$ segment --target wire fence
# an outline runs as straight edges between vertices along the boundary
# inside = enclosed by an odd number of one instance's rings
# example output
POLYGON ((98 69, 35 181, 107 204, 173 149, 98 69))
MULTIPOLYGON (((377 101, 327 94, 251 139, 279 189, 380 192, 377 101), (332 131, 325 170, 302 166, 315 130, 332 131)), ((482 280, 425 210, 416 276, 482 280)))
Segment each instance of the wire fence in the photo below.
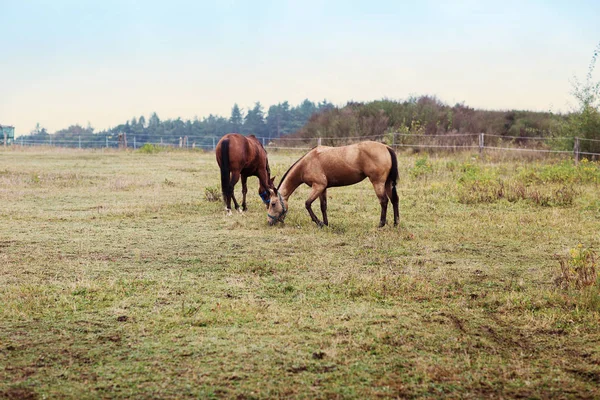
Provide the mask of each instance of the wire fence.
MULTIPOLYGON (((449 152, 476 151, 483 155, 485 150, 555 154, 571 154, 577 162, 583 156, 600 159, 600 140, 575 137, 526 137, 476 133, 432 135, 420 135, 396 132, 373 136, 329 137, 325 136, 316 138, 288 137, 273 138, 257 137, 267 150, 308 150, 318 145, 341 146, 367 140, 384 142, 396 149, 412 149, 418 151, 440 151, 449 152)), ((124 134, 117 136, 94 137, 94 141, 80 137, 69 139, 35 139, 24 137, 15 138, 12 146, 47 146, 73 148, 127 148, 138 149, 145 145, 160 146, 174 148, 214 150, 221 137, 194 137, 190 136, 162 138, 158 141, 141 141, 134 136, 128 139, 124 134)))

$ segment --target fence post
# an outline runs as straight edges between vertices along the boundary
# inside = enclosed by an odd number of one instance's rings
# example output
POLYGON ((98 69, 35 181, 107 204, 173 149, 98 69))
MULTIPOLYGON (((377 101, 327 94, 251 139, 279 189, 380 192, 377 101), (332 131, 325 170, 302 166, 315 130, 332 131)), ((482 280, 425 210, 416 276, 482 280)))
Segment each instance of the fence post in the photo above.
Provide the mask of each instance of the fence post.
POLYGON ((136 148, 136 138, 134 135, 133 140, 133 144, 135 150, 136 148))
POLYGON ((78 143, 79 141, 78 146, 80 150, 81 148, 81 137, 79 134, 78 143))
POLYGON ((23 136, 21 136, 21 146, 22 148, 24 144, 23 141, 23 136))
POLYGON ((577 137, 575 137, 574 146, 574 152, 575 164, 578 165, 580 156, 580 145, 579 138, 577 137))
POLYGON ((479 138, 479 152, 480 158, 483 154, 484 144, 484 133, 480 133, 479 138))
POLYGON ((317 146, 321 146, 321 137, 319 137, 317 142, 317 146))
POLYGON ((395 146, 395 134, 397 133, 393 132, 392 133, 392 148, 396 147, 395 146))
POLYGON ((105 136, 105 147, 108 148, 108 136, 105 136))
POLYGON ((215 137, 212 137, 213 146, 213 150, 217 149, 216 148, 215 141, 215 137))
POLYGON ((161 136, 160 143, 162 147, 163 145, 163 139, 161 136))
POLYGON ((7 133, 6 131, 2 131, 4 132, 4 147, 7 147, 7 133))
POLYGON ((265 145, 265 139, 266 138, 262 137, 262 142, 263 148, 265 145))

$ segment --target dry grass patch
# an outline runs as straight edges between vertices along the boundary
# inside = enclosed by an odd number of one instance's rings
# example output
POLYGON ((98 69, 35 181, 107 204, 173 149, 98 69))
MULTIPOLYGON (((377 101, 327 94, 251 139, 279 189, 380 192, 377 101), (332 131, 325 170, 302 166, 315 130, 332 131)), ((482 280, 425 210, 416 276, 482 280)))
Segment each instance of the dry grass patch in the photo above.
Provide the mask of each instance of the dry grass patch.
MULTIPOLYGON (((220 202, 219 173, 213 154, 198 152, 108 152, 32 149, 0 153, 0 195, 4 200, 0 220, 0 396, 75 397, 243 398, 502 397, 598 397, 599 309, 586 293, 597 285, 560 287, 553 283, 560 264, 552 256, 583 243, 594 252, 600 247, 597 227, 599 188, 590 165, 578 167, 535 160, 476 159, 467 154, 447 157, 403 155, 399 158, 401 227, 376 229, 380 209, 369 182, 329 190, 329 228, 316 229, 303 206, 310 189, 302 186, 291 198, 286 225, 269 229, 254 177, 249 180, 248 212, 227 217, 220 202), (492 201, 459 201, 467 177, 505 183, 502 197, 492 201), (558 201, 556 191, 565 185, 574 188, 572 202, 558 201), (534 189, 552 198, 543 208, 530 196, 534 189)), ((273 175, 281 176, 301 153, 273 152, 269 155, 273 175)))

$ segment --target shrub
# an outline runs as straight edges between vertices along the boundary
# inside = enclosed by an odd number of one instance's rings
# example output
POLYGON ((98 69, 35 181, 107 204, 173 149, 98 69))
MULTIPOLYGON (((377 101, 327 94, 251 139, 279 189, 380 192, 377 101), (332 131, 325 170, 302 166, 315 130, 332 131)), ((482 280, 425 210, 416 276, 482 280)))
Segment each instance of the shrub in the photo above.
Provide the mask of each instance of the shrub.
POLYGON ((212 202, 219 201, 221 197, 221 194, 219 188, 215 186, 210 186, 205 188, 205 197, 207 201, 212 202))
POLYGON ((600 183, 600 164, 588 161, 587 159, 583 159, 579 165, 575 165, 572 161, 565 161, 561 163, 523 168, 518 171, 517 178, 527 183, 559 183, 563 184, 584 183, 600 183))
POLYGON ((573 87, 572 93, 579 104, 576 111, 570 114, 569 118, 564 128, 567 134, 574 137, 579 136, 589 140, 580 141, 580 150, 585 152, 600 153, 600 142, 596 141, 600 138, 600 82, 594 81, 593 74, 598 56, 600 53, 600 43, 598 43, 588 68, 588 72, 583 82, 575 77, 572 83, 573 87))
POLYGON ((155 154, 160 152, 163 151, 163 148, 159 146, 147 143, 145 144, 139 148, 138 152, 145 154, 155 154))
POLYGON ((545 207, 554 206, 571 206, 579 193, 571 183, 553 187, 546 185, 528 185, 525 180, 519 178, 507 180, 496 176, 494 172, 488 170, 480 171, 474 169, 467 169, 459 179, 458 190, 458 198, 460 203, 468 204, 491 203, 504 199, 510 202, 528 201, 536 205, 545 207))
POLYGON ((420 158, 416 160, 414 167, 410 169, 410 174, 415 178, 419 178, 427 175, 433 172, 433 167, 431 163, 426 156, 420 158))
POLYGON ((567 257, 556 256, 560 266, 560 274, 555 281, 561 288, 575 288, 580 289, 589 286, 598 285, 597 260, 597 255, 591 248, 584 248, 581 243, 575 248, 570 250, 567 257))
POLYGON ((596 311, 600 311, 600 280, 598 274, 598 264, 596 252, 589 248, 585 248, 581 243, 575 248, 570 250, 568 256, 563 256, 555 255, 560 267, 559 274, 554 282, 562 289, 567 291, 567 296, 576 307, 596 311))

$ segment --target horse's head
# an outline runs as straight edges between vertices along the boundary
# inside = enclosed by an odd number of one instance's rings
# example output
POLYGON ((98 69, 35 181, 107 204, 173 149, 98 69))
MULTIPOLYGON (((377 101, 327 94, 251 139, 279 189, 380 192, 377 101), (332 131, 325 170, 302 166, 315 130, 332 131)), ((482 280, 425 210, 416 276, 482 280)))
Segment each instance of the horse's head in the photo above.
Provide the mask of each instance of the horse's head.
POLYGON ((275 188, 274 183, 275 177, 269 177, 268 180, 268 187, 264 187, 264 185, 260 184, 259 185, 259 195, 261 198, 264 204, 266 205, 267 209, 269 208, 271 193, 274 188, 275 188))
POLYGON ((270 190, 271 195, 267 213, 269 225, 273 225, 279 222, 283 223, 288 210, 287 199, 286 201, 277 190, 275 187, 270 190))

